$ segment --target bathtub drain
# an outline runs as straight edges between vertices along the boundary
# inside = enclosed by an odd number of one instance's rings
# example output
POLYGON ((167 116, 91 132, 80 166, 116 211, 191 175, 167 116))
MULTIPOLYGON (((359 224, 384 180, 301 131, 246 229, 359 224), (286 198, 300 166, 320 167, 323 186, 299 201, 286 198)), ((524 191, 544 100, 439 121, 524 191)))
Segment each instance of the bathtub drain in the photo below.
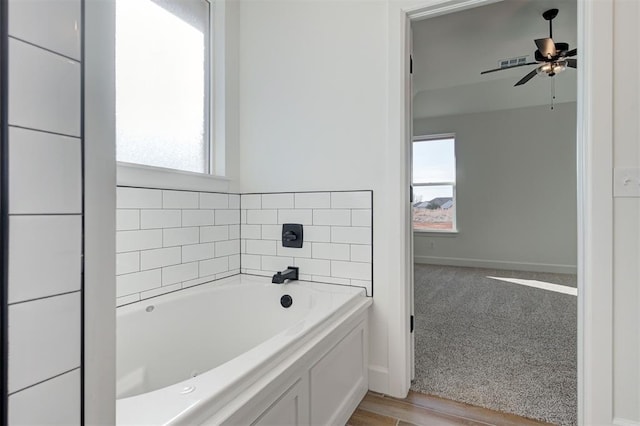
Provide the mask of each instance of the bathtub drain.
POLYGON ((291 296, 289 295, 283 295, 280 300, 281 306, 285 308, 288 308, 292 305, 293 301, 291 296))

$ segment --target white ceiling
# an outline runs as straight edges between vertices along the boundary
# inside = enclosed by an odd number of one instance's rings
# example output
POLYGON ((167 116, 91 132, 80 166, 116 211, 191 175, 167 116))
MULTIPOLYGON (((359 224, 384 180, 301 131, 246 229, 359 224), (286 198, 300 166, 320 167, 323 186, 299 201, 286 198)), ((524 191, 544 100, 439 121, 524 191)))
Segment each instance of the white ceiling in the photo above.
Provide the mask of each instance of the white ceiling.
POLYGON ((559 14, 553 22, 553 39, 557 42, 568 42, 571 48, 576 47, 577 22, 577 9, 576 0, 504 0, 493 4, 424 20, 413 23, 413 47, 414 69, 413 83, 414 99, 414 117, 419 118, 508 109, 549 104, 551 100, 551 81, 555 80, 556 103, 575 101, 577 89, 576 69, 569 69, 553 78, 539 75, 523 86, 513 87, 518 80, 536 67, 534 65, 482 75, 481 71, 499 67, 499 60, 527 55, 530 62, 536 49, 533 39, 549 37, 548 23, 540 16, 546 9, 559 8, 559 14))

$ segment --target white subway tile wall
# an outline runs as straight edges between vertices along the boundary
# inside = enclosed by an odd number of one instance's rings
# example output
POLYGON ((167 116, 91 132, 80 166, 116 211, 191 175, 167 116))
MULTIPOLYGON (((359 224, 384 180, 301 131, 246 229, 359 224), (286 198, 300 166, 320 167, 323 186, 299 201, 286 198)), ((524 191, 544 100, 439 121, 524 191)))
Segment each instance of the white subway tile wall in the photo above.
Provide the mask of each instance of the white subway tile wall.
POLYGON ((169 292, 219 279, 240 273, 240 195, 229 194, 123 187, 117 187, 117 222, 116 243, 117 305, 121 306, 169 292))
MULTIPOLYGON (((81 350, 82 294, 81 285, 82 263, 82 83, 81 79, 82 55, 80 38, 81 30, 82 0, 54 0, 43 2, 9 0, 8 98, 9 190, 9 233, 8 362, 8 424, 54 424, 81 425, 81 350)), ((135 219, 124 211, 121 222, 123 229, 138 229, 135 219)), ((135 259, 137 271, 139 259, 121 258, 119 269, 130 270, 135 259)))
POLYGON ((372 191, 346 191, 342 192, 316 192, 261 194, 241 194, 241 273, 269 276, 290 266, 297 266, 302 279, 318 282, 364 287, 368 295, 372 295, 372 191), (303 223, 303 248, 282 247, 282 223, 303 223))

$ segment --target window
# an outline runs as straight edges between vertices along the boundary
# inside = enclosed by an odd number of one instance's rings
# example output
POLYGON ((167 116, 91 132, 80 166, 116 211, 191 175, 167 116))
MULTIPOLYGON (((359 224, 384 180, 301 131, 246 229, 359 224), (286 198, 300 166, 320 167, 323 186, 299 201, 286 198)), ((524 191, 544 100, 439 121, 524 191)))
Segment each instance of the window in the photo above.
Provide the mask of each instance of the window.
POLYGON ((443 232, 456 232, 456 173, 455 150, 455 137, 451 135, 432 136, 415 138, 413 142, 413 163, 412 167, 413 179, 413 230, 418 231, 443 232))
POLYGON ((210 173, 212 161, 211 155, 210 104, 210 36, 211 32, 210 3, 205 0, 116 0, 116 145, 118 161, 202 173, 210 173))

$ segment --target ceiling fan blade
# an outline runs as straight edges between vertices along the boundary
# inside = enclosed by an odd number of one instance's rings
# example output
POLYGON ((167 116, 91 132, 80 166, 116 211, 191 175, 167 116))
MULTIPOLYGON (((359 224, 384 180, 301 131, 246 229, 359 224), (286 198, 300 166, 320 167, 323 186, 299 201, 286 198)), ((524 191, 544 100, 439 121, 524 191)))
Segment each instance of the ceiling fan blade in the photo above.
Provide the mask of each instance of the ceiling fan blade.
POLYGON ((567 51, 567 53, 563 56, 567 57, 570 57, 578 55, 577 54, 577 48, 574 48, 574 49, 567 51))
POLYGON ((573 68, 577 68, 577 59, 567 59, 567 66, 573 68))
POLYGON ((519 81, 513 87, 522 85, 526 83, 534 77, 537 73, 537 69, 535 69, 529 73, 525 76, 519 81))
POLYGON ((556 55, 557 51, 555 44, 551 38, 546 38, 544 39, 535 39, 535 43, 538 48, 539 52, 545 57, 551 57, 556 55))
POLYGON ((494 72, 499 71, 525 66, 534 65, 538 65, 538 63, 536 62, 530 62, 528 63, 520 64, 511 66, 488 70, 481 72, 481 75, 494 72))

